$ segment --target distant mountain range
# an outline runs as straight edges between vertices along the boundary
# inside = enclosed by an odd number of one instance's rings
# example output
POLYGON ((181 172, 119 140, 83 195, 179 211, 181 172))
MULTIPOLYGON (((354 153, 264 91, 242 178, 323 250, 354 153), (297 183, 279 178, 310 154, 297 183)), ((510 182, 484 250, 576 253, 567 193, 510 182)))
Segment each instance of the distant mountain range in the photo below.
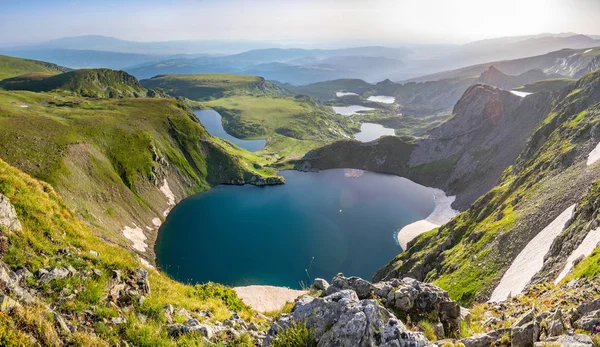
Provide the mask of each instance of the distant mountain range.
MULTIPOLYGON (((259 42, 183 41, 149 42, 135 42, 100 36, 85 36, 64 38, 33 45, 0 49, 0 54, 47 61, 72 68, 101 68, 122 69, 141 79, 163 74, 227 73, 262 76, 267 79, 295 85, 303 85, 323 81, 346 78, 357 78, 372 82, 388 79, 399 81, 439 72, 492 61, 510 60, 541 55, 567 48, 578 49, 600 46, 600 41, 595 37, 569 33, 488 39, 463 45, 405 45, 397 47, 376 46, 329 49, 282 48, 272 44, 259 42)), ((488 66, 474 73, 479 76, 488 66)))

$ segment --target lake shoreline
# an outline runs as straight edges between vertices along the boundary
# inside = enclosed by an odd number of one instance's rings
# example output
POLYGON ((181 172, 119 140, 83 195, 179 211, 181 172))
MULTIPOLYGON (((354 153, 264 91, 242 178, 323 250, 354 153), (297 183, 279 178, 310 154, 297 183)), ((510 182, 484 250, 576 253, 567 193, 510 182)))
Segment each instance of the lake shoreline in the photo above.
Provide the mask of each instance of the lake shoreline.
POLYGON ((396 238, 403 251, 406 250, 409 243, 411 241, 421 234, 431 230, 437 228, 446 223, 460 212, 455 210, 450 206, 455 200, 457 196, 447 196, 443 190, 435 188, 427 187, 431 190, 435 204, 435 208, 429 216, 424 219, 414 222, 404 227, 398 231, 396 238))

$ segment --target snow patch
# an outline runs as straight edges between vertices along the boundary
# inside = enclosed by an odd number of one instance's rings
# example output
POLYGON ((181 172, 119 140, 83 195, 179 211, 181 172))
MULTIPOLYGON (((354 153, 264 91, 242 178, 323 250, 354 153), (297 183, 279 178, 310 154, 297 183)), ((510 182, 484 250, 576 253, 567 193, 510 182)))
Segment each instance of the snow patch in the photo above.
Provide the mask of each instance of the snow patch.
POLYGON ((168 182, 165 177, 164 181, 163 179, 163 184, 160 188, 161 192, 164 194, 167 199, 167 203, 170 207, 162 213, 166 217, 170 211, 172 206, 176 205, 175 204, 176 199, 174 194, 171 190, 169 186, 168 182))
POLYGON ((570 206, 534 237, 516 257, 509 268, 504 274, 500 282, 493 292, 490 298, 490 302, 498 302, 507 299, 508 297, 520 294, 531 280, 534 275, 542 269, 544 261, 544 257, 550 249, 553 241, 563 230, 565 225, 572 215, 576 204, 570 206))
POLYGON ((376 96, 371 96, 366 99, 369 101, 371 101, 386 104, 393 104, 395 101, 395 97, 391 96, 378 95, 376 96))
POLYGON ((446 196, 445 192, 440 189, 434 188, 429 188, 432 193, 436 205, 434 211, 425 219, 410 224, 404 227, 398 232, 397 237, 398 242, 404 251, 406 250, 408 243, 419 235, 438 227, 448 222, 459 213, 450 206, 455 200, 457 196, 446 196))
POLYGON ((349 92, 336 92, 336 96, 339 97, 341 97, 351 95, 358 95, 357 93, 349 92))
POLYGON ((585 54, 590 52, 594 50, 593 49, 589 49, 583 52, 585 54))
POLYGON ((133 242, 132 247, 137 250, 141 252, 145 252, 148 246, 146 243, 147 238, 143 232, 143 230, 134 223, 134 227, 125 226, 122 232, 125 237, 129 240, 133 242))
POLYGON ((587 161, 587 166, 594 164, 594 163, 600 159, 600 143, 598 143, 598 145, 589 153, 587 161))
POLYGON ((529 92, 524 92, 512 90, 510 92, 513 94, 523 98, 529 95, 534 94, 529 92))
POLYGON ((586 257, 591 254, 600 242, 600 228, 598 228, 590 231, 581 243, 572 253, 568 258, 565 266, 562 271, 555 280, 555 284, 557 284, 565 278, 573 268, 573 262, 582 256, 586 257))
POLYGON ((29 108, 29 106, 27 105, 22 104, 22 105, 19 106, 22 108, 29 108))
POLYGON ((154 266, 153 266, 145 259, 141 257, 139 257, 139 260, 142 265, 150 269, 155 269, 154 266))
POLYGON ((156 228, 160 227, 162 223, 160 219, 158 218, 154 218, 152 219, 152 223, 156 228))

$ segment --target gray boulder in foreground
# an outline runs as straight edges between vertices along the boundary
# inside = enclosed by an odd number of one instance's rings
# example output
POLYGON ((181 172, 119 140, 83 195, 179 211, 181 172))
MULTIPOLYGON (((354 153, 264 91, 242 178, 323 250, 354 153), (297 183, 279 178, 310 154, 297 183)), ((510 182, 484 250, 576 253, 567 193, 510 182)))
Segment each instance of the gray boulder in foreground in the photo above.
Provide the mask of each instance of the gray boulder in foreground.
POLYGON ((271 341, 281 330, 285 329, 295 322, 304 322, 319 346, 333 346, 348 347, 371 346, 417 347, 432 346, 422 333, 411 332, 389 311, 375 300, 368 299, 360 300, 354 290, 342 290, 322 298, 316 298, 306 295, 298 300, 291 314, 281 316, 270 328, 263 346, 270 346, 271 341))
POLYGON ((2 194, 0 194, 0 227, 4 227, 9 231, 20 231, 22 228, 20 221, 18 220, 16 212, 14 206, 11 204, 9 199, 2 194))

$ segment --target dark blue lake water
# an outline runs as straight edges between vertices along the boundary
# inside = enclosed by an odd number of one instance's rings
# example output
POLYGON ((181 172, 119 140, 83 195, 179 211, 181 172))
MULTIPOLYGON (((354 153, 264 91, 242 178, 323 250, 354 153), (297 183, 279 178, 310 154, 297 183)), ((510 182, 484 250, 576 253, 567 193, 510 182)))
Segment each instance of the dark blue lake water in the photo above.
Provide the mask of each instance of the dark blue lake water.
POLYGON ((224 129, 222 123, 222 116, 217 112, 213 110, 198 110, 193 112, 211 135, 223 138, 231 142, 240 147, 252 152, 260 150, 265 146, 267 141, 263 139, 253 140, 245 140, 237 138, 227 133, 224 129))
POLYGON ((300 288, 299 281, 309 282, 305 269, 309 269, 310 279, 317 277, 330 279, 339 272, 370 279, 376 271, 402 250, 395 240, 395 233, 404 226, 428 216, 435 206, 431 192, 426 188, 401 177, 354 170, 337 169, 313 173, 290 171, 280 172, 286 179, 286 185, 265 187, 245 186, 220 186, 186 199, 174 208, 161 228, 156 246, 157 262, 162 269, 180 281, 199 283, 210 281, 236 286, 255 284, 264 284, 300 288))

